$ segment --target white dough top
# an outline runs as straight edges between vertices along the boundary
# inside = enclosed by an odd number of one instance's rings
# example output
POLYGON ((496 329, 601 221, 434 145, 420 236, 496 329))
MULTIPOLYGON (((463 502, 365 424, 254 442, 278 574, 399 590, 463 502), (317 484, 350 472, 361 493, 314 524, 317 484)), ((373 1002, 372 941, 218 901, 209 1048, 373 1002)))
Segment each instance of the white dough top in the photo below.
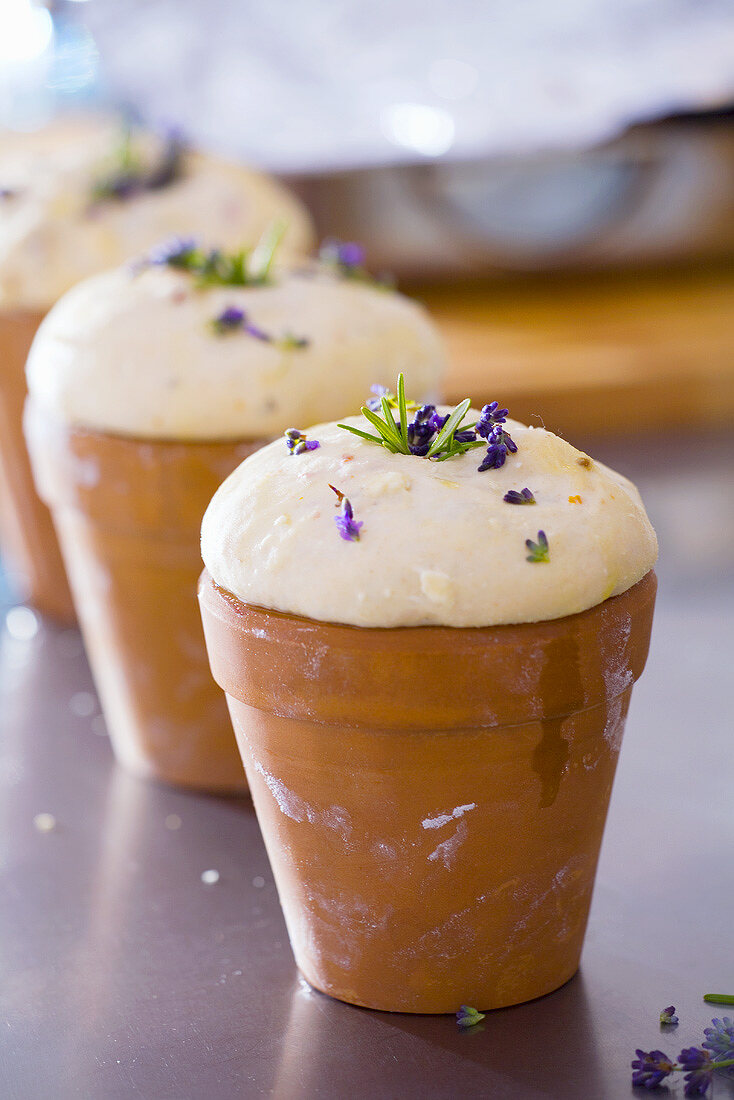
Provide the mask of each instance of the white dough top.
MULTIPOLYGON (((636 488, 628 479, 595 462, 549 431, 509 421, 504 425, 518 447, 500 469, 476 470, 485 452, 481 447, 442 461, 391 452, 328 423, 307 430, 308 439, 318 441, 320 448, 290 456, 283 440, 275 441, 246 459, 217 490, 203 519, 202 558, 215 583, 246 603, 314 619, 366 627, 443 626, 470 627, 549 620, 585 610, 631 587, 655 565, 658 543, 636 488), (357 541, 346 541, 334 520, 342 514, 330 484, 342 492, 351 503, 355 523, 361 523, 357 541), (548 560, 528 561, 527 538, 539 543, 539 531, 546 533, 548 560), (523 506, 504 502, 506 492, 528 487, 537 503, 523 506)), ((351 418, 345 422, 372 431, 365 419, 351 418)))
MULTIPOLYGON (((183 151, 175 177, 166 184, 132 191, 126 197, 100 197, 95 188, 120 176, 121 128, 113 120, 90 117, 58 122, 39 134, 0 136, 0 309, 18 308, 45 311, 76 282, 147 250, 165 237, 185 233, 201 238, 203 243, 234 247, 257 238, 272 220, 288 223, 284 248, 291 253, 306 253, 313 242, 310 219, 299 201, 271 177, 209 155, 183 151)), ((149 134, 135 132, 128 147, 138 168, 149 173, 161 168, 166 156, 166 142, 149 134)))
POLYGON ((195 274, 158 264, 139 271, 129 265, 84 281, 62 298, 42 322, 29 355, 27 370, 30 394, 50 413, 72 425, 137 437, 180 440, 265 439, 315 420, 321 412, 335 418, 360 406, 369 395, 370 385, 394 378, 402 369, 412 392, 427 397, 437 394, 445 356, 437 333, 424 308, 402 295, 313 266, 275 269, 271 285, 198 287, 195 274), (217 334, 212 323, 226 310, 240 310, 252 330, 239 326, 217 334))

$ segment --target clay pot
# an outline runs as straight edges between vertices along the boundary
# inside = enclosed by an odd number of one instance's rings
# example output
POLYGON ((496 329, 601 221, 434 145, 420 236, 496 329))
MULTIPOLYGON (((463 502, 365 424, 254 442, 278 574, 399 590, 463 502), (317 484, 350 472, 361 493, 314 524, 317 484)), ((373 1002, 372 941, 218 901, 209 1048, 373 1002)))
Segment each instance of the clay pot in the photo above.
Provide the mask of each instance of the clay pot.
POLYGON ((210 674, 196 601, 196 584, 201 567, 199 533, 203 514, 216 488, 240 462, 262 444, 254 442, 173 442, 140 440, 69 427, 56 420, 29 399, 26 415, 26 433, 38 491, 51 508, 68 572, 83 636, 115 754, 122 764, 136 774, 179 785, 215 791, 245 791, 246 783, 223 697, 210 674))
POLYGON ((56 535, 49 512, 36 493, 22 430, 23 408, 27 392, 25 374, 26 358, 35 333, 44 316, 41 312, 17 310, 0 312, 0 550, 5 568, 20 597, 27 600, 44 613, 62 622, 74 622, 74 609, 56 535))
POLYGON ((319 622, 249 606, 215 585, 205 571, 200 582, 199 597, 213 676, 225 691, 298 966, 312 986, 342 1000, 377 1009, 422 1013, 454 1012, 462 1002, 486 1010, 530 1000, 563 985, 578 967, 603 831, 632 685, 642 672, 648 651, 656 586, 652 571, 629 591, 580 614, 544 623, 472 629, 439 628, 363 629, 319 622))

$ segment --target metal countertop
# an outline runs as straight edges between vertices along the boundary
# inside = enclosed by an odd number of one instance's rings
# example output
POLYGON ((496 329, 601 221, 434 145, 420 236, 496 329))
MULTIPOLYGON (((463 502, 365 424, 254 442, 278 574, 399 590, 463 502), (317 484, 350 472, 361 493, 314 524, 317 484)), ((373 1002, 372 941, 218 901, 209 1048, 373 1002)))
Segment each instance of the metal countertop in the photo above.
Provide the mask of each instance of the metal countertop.
MULTIPOLYGON (((635 1047, 661 1048, 674 1057, 682 1046, 698 1044, 709 1018, 727 1013, 701 1002, 704 991, 734 992, 734 728, 730 699, 734 605, 734 503, 731 436, 685 439, 682 434, 662 440, 575 441, 637 480, 661 539, 660 590, 649 667, 635 689, 607 827, 581 972, 560 991, 526 1006, 494 1012, 472 1034, 459 1033, 452 1018, 391 1015, 353 1008, 311 991, 295 970, 257 822, 249 802, 195 796, 135 780, 114 766, 79 635, 11 610, 0 633, 0 1097, 4 1100, 230 1100, 254 1097, 395 1100, 416 1095, 441 1100, 460 1096, 613 1100, 631 1096, 629 1063, 635 1047), (658 1012, 674 1002, 682 1022, 675 1032, 660 1034, 658 1012), (55 815, 56 828, 42 833, 33 822, 42 811, 55 815), (202 871, 219 871, 215 884, 202 883, 202 871)), ((734 1097, 734 1085, 720 1079, 713 1098, 734 1097)))

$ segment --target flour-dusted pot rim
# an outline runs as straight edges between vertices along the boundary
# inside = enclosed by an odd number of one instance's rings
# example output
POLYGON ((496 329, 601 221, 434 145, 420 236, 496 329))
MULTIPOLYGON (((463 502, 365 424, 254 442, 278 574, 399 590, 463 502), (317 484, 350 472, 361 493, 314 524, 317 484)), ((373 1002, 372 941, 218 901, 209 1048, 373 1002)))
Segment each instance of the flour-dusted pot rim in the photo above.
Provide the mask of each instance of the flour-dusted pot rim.
POLYGON ((386 628, 364 628, 312 620, 245 604, 218 586, 205 569, 198 587, 213 675, 224 691, 247 704, 279 715, 335 724, 412 728, 421 730, 508 725, 558 717, 614 699, 639 678, 646 662, 657 583, 653 570, 629 590, 585 611, 558 620, 502 626, 459 628, 434 626, 386 628))

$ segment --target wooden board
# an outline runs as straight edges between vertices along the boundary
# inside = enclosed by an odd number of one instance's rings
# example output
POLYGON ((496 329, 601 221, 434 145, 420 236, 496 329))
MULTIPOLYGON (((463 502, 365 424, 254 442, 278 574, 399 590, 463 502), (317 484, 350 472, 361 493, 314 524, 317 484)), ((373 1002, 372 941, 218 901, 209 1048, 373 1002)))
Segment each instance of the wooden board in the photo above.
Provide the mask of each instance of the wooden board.
POLYGON ((682 424, 717 426, 734 423, 734 270, 728 269, 656 272, 567 278, 555 277, 412 289, 426 304, 443 332, 451 363, 445 390, 452 403, 470 394, 477 404, 494 399, 509 407, 512 417, 534 423, 542 419, 548 428, 564 433, 582 430, 601 432, 662 428, 682 424))

